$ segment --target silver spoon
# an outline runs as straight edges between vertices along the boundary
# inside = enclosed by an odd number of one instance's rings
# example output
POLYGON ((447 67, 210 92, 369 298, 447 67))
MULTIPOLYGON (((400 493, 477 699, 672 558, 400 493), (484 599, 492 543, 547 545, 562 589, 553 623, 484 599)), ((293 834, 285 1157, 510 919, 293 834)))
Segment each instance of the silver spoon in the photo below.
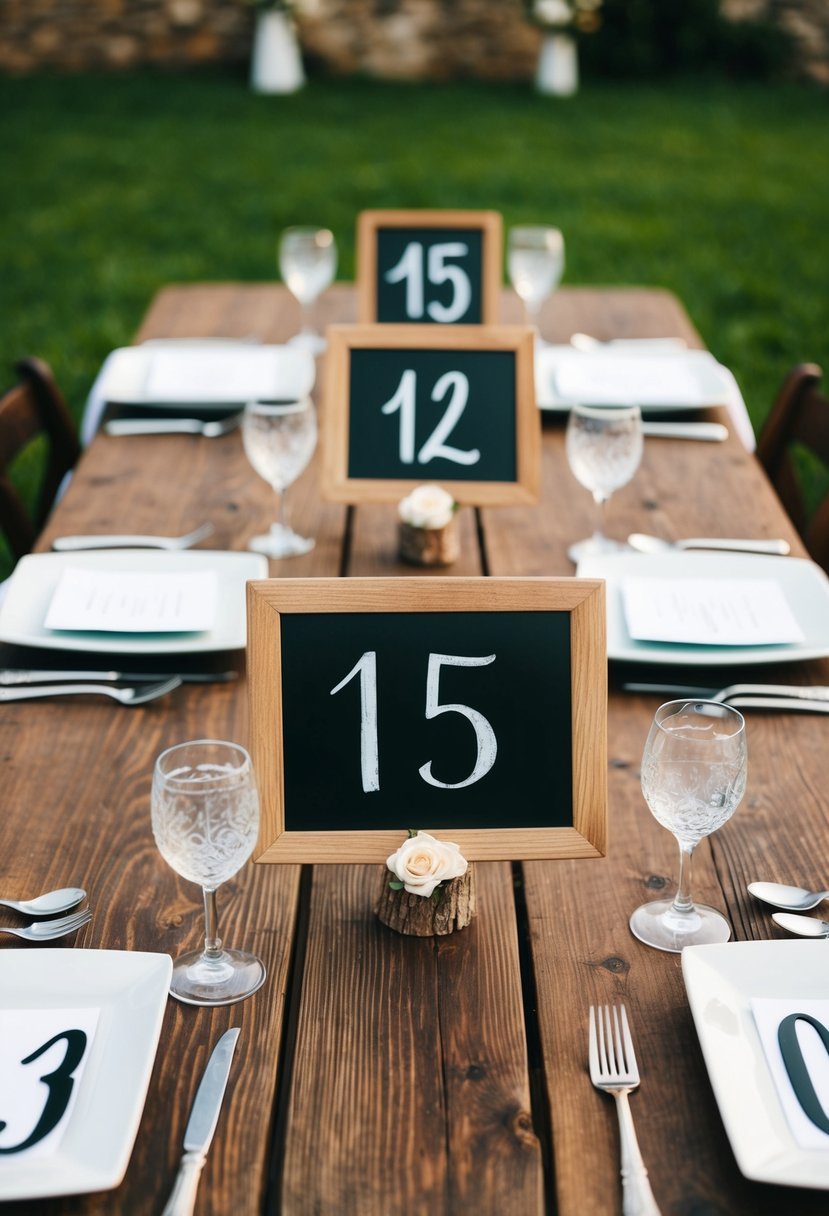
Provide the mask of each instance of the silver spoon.
POLYGON ((748 886, 749 893, 764 902, 781 909, 792 912, 805 911, 815 908, 818 904, 829 897, 829 891, 821 891, 815 892, 802 888, 779 883, 765 882, 752 882, 748 886))
POLYGON ((80 903, 86 898, 85 890, 78 888, 64 888, 48 892, 29 900, 0 899, 0 906, 12 909, 25 915, 36 916, 48 916, 66 912, 80 903))
POLYGON ((696 549, 734 551, 786 556, 790 551, 790 545, 783 539, 764 540, 725 538, 690 538, 671 542, 658 537, 633 532, 627 539, 630 546, 638 551, 646 553, 659 553, 680 550, 696 549))
POLYGON ((90 909, 85 910, 57 920, 36 922, 30 925, 21 927, 0 927, 0 933, 4 933, 28 940, 41 942, 53 940, 76 931, 92 919, 92 913, 90 909))
POLYGON ((146 534, 96 535, 78 535, 59 537, 52 542, 52 549, 59 552, 98 549, 123 548, 151 548, 165 550, 183 550, 191 547, 211 534, 214 529, 212 523, 207 523, 186 534, 177 536, 158 536, 146 534))
POLYGON ((775 913, 771 916, 775 923, 785 930, 803 937, 822 938, 829 937, 829 923, 814 917, 808 917, 785 913, 775 913))

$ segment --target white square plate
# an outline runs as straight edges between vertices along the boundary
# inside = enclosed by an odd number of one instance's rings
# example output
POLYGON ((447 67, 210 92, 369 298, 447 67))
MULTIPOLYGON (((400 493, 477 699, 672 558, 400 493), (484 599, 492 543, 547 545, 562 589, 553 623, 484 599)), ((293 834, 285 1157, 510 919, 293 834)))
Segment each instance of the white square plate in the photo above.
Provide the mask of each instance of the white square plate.
POLYGON ((577 566, 578 577, 606 579, 608 659, 641 663, 701 666, 726 666, 780 663, 829 656, 829 579, 817 564, 806 559, 721 552, 686 551, 651 555, 623 552, 585 558, 577 566), (631 638, 626 625, 622 595, 622 581, 629 576, 681 579, 770 579, 778 582, 803 634, 803 641, 789 644, 748 646, 728 646, 638 641, 631 638))
POLYGON ((9 581, 6 595, 0 607, 0 641, 27 646, 71 651, 119 654, 180 654, 242 649, 246 646, 246 581, 268 577, 268 561, 264 556, 246 552, 199 550, 172 552, 145 550, 107 550, 70 553, 29 554, 20 560, 9 581), (44 624, 48 608, 62 572, 66 568, 157 573, 167 571, 216 571, 219 585, 214 628, 203 633, 141 634, 47 630, 44 624))
POLYGON ((108 357, 95 386, 95 397, 115 405, 143 406, 180 412, 185 407, 222 410, 242 407, 252 395, 246 394, 243 399, 228 386, 236 381, 232 373, 233 361, 241 361, 253 353, 259 367, 256 378, 261 378, 261 389, 253 396, 266 400, 297 401, 310 393, 315 381, 315 362, 312 354, 297 347, 196 339, 187 341, 160 340, 115 350, 108 357), (215 363, 215 372, 210 383, 200 382, 198 394, 189 394, 185 385, 165 396, 159 396, 153 389, 153 364, 161 355, 169 370, 176 357, 189 362, 200 353, 215 363), (221 369, 226 365, 228 370, 223 374, 221 369))
POLYGON ((800 1148, 790 1132, 754 1021, 751 1006, 752 998, 829 999, 829 971, 826 965, 827 944, 822 941, 791 941, 773 940, 686 947, 681 956, 683 976, 703 1055, 728 1138, 742 1174, 756 1181, 829 1190, 829 1154, 800 1148))
MULTIPOLYGON (((631 398, 631 403, 639 404, 643 414, 693 410, 727 405, 731 397, 730 374, 709 352, 701 350, 679 350, 644 342, 609 343, 587 353, 568 345, 548 345, 537 348, 535 366, 537 404, 541 410, 566 413, 577 400, 559 394, 557 378, 569 370, 587 372, 593 366, 601 373, 603 361, 616 372, 623 372, 625 360, 630 360, 633 378, 641 385, 652 377, 643 375, 646 366, 656 383, 638 398, 631 398), (675 372, 674 383, 684 385, 684 390, 673 396, 671 390, 671 368, 675 372), (664 394, 660 391, 658 371, 661 362, 665 365, 664 394)), ((578 404, 626 404, 629 400, 623 373, 618 375, 618 394, 605 381, 605 376, 597 376, 597 384, 602 383, 593 396, 581 394, 578 404)))
POLYGON ((172 972, 172 961, 169 955, 143 952, 45 948, 0 950, 0 1007, 7 1009, 100 1008, 100 1015, 73 1109, 57 1150, 48 1157, 15 1160, 15 1156, 0 1156, 0 1200, 16 1200, 99 1191, 117 1187, 125 1174, 141 1118, 156 1051, 172 972))

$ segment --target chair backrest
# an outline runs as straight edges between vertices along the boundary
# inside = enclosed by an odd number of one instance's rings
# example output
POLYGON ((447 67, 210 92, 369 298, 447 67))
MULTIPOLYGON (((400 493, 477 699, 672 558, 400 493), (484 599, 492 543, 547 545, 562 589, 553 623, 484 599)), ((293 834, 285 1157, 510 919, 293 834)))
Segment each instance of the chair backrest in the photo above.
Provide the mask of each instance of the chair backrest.
POLYGON ((810 518, 806 507, 796 464, 792 457, 792 447, 799 444, 811 451, 829 469, 829 398, 819 389, 823 371, 816 364, 806 363, 795 366, 785 379, 759 438, 757 454, 789 515, 797 528, 811 556, 829 572, 829 491, 825 494, 810 518))
POLYGON ((39 359, 25 358, 14 366, 21 380, 0 399, 0 527, 15 558, 19 558, 30 551, 48 515, 65 474, 74 467, 81 451, 72 418, 48 366, 39 359), (30 514, 8 474, 9 465, 28 443, 41 433, 46 437, 47 449, 35 510, 30 514))

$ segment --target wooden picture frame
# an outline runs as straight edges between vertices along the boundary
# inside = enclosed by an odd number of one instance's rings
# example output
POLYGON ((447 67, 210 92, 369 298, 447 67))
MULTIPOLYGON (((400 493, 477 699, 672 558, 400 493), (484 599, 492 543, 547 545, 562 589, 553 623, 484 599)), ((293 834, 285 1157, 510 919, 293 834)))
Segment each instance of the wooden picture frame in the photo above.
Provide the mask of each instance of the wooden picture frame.
MULTIPOLYGON (((272 863, 363 863, 384 861, 401 843, 407 826, 456 842, 468 860, 567 858, 595 858, 605 854, 607 829, 607 768, 606 745, 607 693, 604 582, 571 578, 411 579, 275 579, 248 583, 248 660, 251 749, 261 800, 261 828, 254 859, 272 863), (541 763, 553 766, 553 781, 534 779, 541 797, 524 802, 525 818, 548 824, 561 812, 560 772, 570 768, 565 826, 486 826, 486 817, 521 823, 523 788, 513 780, 527 772, 520 750, 503 745, 501 777, 515 796, 503 800, 493 783, 478 781, 470 802, 455 797, 462 781, 451 787, 447 814, 455 817, 457 804, 463 804, 466 821, 435 827, 427 821, 363 830, 346 825, 336 830, 295 830, 292 818, 313 815, 314 798, 304 782, 322 782, 322 801, 337 824, 349 813, 354 823, 360 816, 347 808, 349 795, 357 808, 366 804, 365 769, 362 789, 357 791, 355 746, 362 765, 365 716, 362 677, 341 695, 356 668, 333 688, 333 682, 348 670, 356 646, 331 643, 334 663, 318 659, 313 639, 323 638, 336 624, 345 630, 366 626, 374 633, 384 622, 406 635, 399 651, 410 645, 412 614, 429 630, 442 627, 445 620, 461 629, 508 630, 511 646, 525 649, 530 664, 534 655, 520 622, 531 620, 545 634, 556 621, 569 636, 569 651, 560 661, 570 680, 546 681, 544 665, 535 664, 547 696, 561 698, 560 713, 570 728, 553 737, 551 721, 535 703, 522 710, 507 697, 501 716, 491 715, 499 729, 508 718, 524 741, 527 722, 542 732, 547 750, 541 763), (348 748, 345 770, 327 764, 319 749, 333 732, 319 733, 318 706, 325 715, 335 703, 342 728, 333 746, 348 748), (289 658, 282 634, 300 623, 306 645, 290 648, 290 661, 301 675, 292 685, 284 667, 289 658), (313 775, 292 756, 288 739, 300 730, 312 751, 313 775), (559 756, 552 755, 558 739, 564 739, 559 756), (431 613, 441 614, 436 625, 428 620, 431 613), (481 614, 503 614, 496 621, 481 614)), ((395 781, 402 767, 418 808, 428 779, 410 763, 385 765, 384 750, 388 737, 381 712, 375 790, 380 797, 380 777, 391 768, 395 781)), ((401 668, 397 666, 383 685, 383 671, 377 676, 381 710, 389 687, 401 683, 401 668)), ((468 721, 460 721, 456 704, 424 715, 426 719, 448 711, 461 733, 472 735, 468 721)), ((486 664, 480 659, 456 664, 454 674, 470 692, 468 668, 486 664)), ((498 680, 509 678, 512 660, 503 654, 498 680)), ((414 752, 405 729, 400 731, 407 752, 414 752)), ((418 689, 416 713, 424 719, 422 698, 418 689)), ((489 694, 500 699, 503 689, 490 684, 489 694)), ((446 810, 446 795, 429 793, 446 810)), ((401 813, 393 792, 394 814, 401 813)))
MULTIPOLYGON (((479 294, 472 288, 475 309, 482 324, 495 324, 499 321, 502 272, 503 223, 500 213, 494 211, 450 210, 368 210, 359 213, 357 227, 357 260, 358 319, 362 324, 379 322, 448 324, 430 316, 428 301, 423 304, 421 317, 412 317, 384 314, 380 293, 378 265, 381 261, 380 244, 385 233, 416 237, 420 232, 424 240, 441 229, 448 235, 471 234, 480 245, 480 256, 474 270, 479 294)), ((456 262, 449 260, 450 269, 438 272, 443 276, 451 275, 456 262)), ((461 323, 470 323, 473 318, 469 318, 461 323)))
MULTIPOLYGON (((324 423, 322 434, 321 493, 327 500, 351 503, 397 502, 421 483, 438 482, 462 505, 490 506, 535 504, 539 501, 541 420, 535 397, 534 362, 534 337, 531 329, 521 326, 444 326, 344 325, 329 327, 324 386, 324 423), (400 368, 407 362, 463 362, 471 369, 477 364, 483 392, 492 392, 496 399, 489 403, 476 396, 472 405, 479 412, 468 414, 474 438, 490 430, 489 459, 509 463, 508 477, 479 478, 460 472, 461 466, 447 461, 421 464, 411 458, 411 476, 403 476, 401 462, 390 453, 376 461, 378 473, 366 476, 364 468, 355 473, 352 445, 376 442, 372 437, 384 434, 387 449, 394 447, 403 417, 383 419, 384 394, 379 376, 371 376, 370 392, 380 397, 371 403, 363 392, 355 405, 361 412, 358 426, 353 427, 352 391, 357 361, 376 351, 378 363, 400 353, 400 368), (476 353, 485 357, 512 355, 513 361, 505 371, 504 391, 512 396, 510 417, 498 412, 504 400, 498 392, 499 381, 486 373, 483 359, 475 360, 476 353), (493 428, 500 428, 501 443, 493 428)), ((441 397, 438 417, 449 415, 441 397)), ((397 367, 388 386, 397 382, 397 367)))

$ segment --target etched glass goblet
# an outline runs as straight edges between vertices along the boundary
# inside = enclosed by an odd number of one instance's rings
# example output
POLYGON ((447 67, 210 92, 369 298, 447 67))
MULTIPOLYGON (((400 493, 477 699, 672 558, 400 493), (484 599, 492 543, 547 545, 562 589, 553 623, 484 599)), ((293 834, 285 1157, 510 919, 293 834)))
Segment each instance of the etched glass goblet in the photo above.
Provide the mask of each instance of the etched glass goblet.
POLYGON ((303 347, 313 353, 319 353, 325 349, 325 341, 311 325, 311 309, 317 298, 333 282, 337 264, 337 249, 335 239, 331 231, 325 228, 303 227, 291 227, 284 230, 280 238, 278 258, 280 272, 285 283, 301 306, 301 326, 299 334, 290 340, 291 344, 303 347))
POLYGON ((575 564, 583 557, 623 550, 628 546, 604 536, 601 529, 604 507, 615 490, 627 484, 633 477, 641 461, 643 446, 641 413, 638 405, 592 407, 583 405, 576 405, 571 409, 566 430, 566 453, 570 470, 581 485, 590 490, 599 509, 599 525, 591 537, 573 544, 568 550, 568 555, 575 564))
POLYGON ((722 914, 709 906, 694 904, 691 897, 691 867, 693 851, 700 840, 720 828, 732 815, 744 795, 747 773, 747 749, 744 717, 735 708, 718 702, 677 700, 661 706, 655 713, 642 758, 641 785, 645 799, 656 820, 674 834, 680 847, 679 885, 674 898, 652 901, 638 907, 629 920, 633 934, 645 944, 670 952, 679 952, 687 945, 722 943, 730 938, 730 925, 722 914))
POLYGON ((508 236, 507 267, 511 284, 524 305, 526 322, 537 330, 541 307, 544 301, 558 286, 564 271, 564 240, 561 232, 557 228, 531 225, 511 227, 508 236))
POLYGON ((242 422, 242 441, 247 458, 255 471, 273 488, 278 500, 278 517, 267 534, 253 537, 247 548, 273 558, 302 555, 314 548, 315 539, 301 536, 289 526, 286 505, 286 490, 306 468, 316 447, 318 432, 315 410, 309 397, 298 402, 279 404, 260 402, 249 403, 245 409, 242 422))
POLYGON ((198 739, 171 747, 159 755, 154 768, 151 803, 153 836, 164 860, 181 876, 202 886, 206 921, 204 949, 184 954, 174 961, 170 995, 188 1004, 218 1006, 242 1000, 257 990, 267 977, 264 965, 255 955, 224 947, 218 935, 216 889, 240 870, 253 851, 259 829, 259 801, 250 757, 244 748, 231 742, 198 739))

